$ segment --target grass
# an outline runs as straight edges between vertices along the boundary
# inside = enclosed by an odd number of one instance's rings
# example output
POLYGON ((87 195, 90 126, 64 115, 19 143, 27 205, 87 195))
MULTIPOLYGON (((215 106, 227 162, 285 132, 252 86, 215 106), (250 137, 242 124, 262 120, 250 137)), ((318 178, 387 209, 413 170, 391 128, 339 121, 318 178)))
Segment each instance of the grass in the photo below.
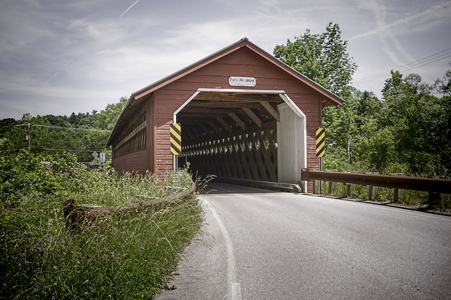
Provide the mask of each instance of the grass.
MULTIPOLYGON (((135 195, 155 196, 162 193, 169 177, 160 177, 150 174, 144 176, 129 174, 119 177, 112 173, 110 169, 91 172, 65 169, 63 173, 56 173, 65 184, 65 188, 54 189, 52 193, 15 192, 14 203, 4 197, 0 203, 0 271, 1 299, 149 299, 166 286, 166 275, 175 268, 179 253, 198 231, 202 220, 202 211, 194 196, 182 201, 174 201, 156 211, 134 211, 130 214, 113 217, 99 226, 76 233, 66 232, 61 203, 69 197, 75 197, 77 204, 84 203, 112 206, 135 202, 135 195)), ((184 185, 190 181, 185 179, 184 185)))

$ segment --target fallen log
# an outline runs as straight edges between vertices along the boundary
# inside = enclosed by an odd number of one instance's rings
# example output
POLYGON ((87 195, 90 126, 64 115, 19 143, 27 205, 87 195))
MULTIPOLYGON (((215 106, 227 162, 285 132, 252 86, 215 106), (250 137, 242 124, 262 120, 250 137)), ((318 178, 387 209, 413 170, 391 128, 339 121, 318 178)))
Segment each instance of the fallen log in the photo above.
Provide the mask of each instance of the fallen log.
POLYGON ((74 199, 69 199, 63 203, 63 212, 66 224, 66 229, 69 231, 79 231, 86 227, 91 227, 114 215, 131 211, 141 211, 150 207, 155 207, 173 202, 175 200, 184 198, 188 196, 192 196, 196 189, 195 183, 191 180, 191 187, 180 192, 179 193, 151 200, 113 207, 103 207, 92 205, 83 205, 77 206, 74 199))

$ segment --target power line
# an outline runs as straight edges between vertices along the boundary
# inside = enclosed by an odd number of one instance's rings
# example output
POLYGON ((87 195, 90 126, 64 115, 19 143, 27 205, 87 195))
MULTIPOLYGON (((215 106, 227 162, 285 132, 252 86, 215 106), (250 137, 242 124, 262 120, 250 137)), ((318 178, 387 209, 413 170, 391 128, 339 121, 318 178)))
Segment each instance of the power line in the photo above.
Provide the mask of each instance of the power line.
MULTIPOLYGON (((33 150, 42 150, 49 151, 74 152, 81 152, 90 153, 94 151, 97 151, 102 152, 102 147, 86 149, 63 149, 45 148, 40 147, 38 148, 33 148, 33 150)), ((15 148, 17 149, 10 148, 12 149, 0 150, 0 152, 19 151, 23 149, 24 148, 15 148)))
MULTIPOLYGON (((57 129, 64 129, 75 130, 90 131, 105 132, 109 132, 112 130, 106 130, 85 128, 67 127, 56 126, 46 125, 35 124, 31 124, 31 126, 41 127, 57 129)), ((28 126, 28 124, 22 124, 18 125, 15 125, 20 127, 23 126, 28 126)))
POLYGON ((34 148, 37 150, 54 151, 59 151, 76 152, 87 152, 89 153, 93 151, 99 151, 101 152, 102 147, 97 147, 99 148, 83 149, 63 149, 45 148, 34 148))
MULTIPOLYGON (((415 61, 404 65, 399 67, 392 68, 391 70, 404 71, 418 67, 436 62, 447 58, 451 58, 451 48, 446 49, 434 54, 424 57, 415 61)), ((380 73, 360 79, 353 82, 353 84, 361 84, 366 83, 377 80, 382 78, 386 78, 390 76, 390 71, 385 71, 380 73)))

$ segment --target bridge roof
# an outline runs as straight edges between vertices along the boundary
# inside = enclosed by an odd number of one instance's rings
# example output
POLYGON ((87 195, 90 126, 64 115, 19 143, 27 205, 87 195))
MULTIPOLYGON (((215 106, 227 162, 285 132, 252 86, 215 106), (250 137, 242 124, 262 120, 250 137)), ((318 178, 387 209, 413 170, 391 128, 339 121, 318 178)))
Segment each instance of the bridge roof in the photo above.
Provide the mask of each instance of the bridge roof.
POLYGON ((262 58, 270 64, 278 68, 293 77, 301 83, 309 87, 320 94, 325 102, 329 105, 341 105, 344 101, 339 97, 308 78, 302 74, 276 58, 251 42, 246 37, 229 46, 205 58, 143 88, 133 93, 117 120, 108 140, 106 146, 110 146, 115 138, 130 119, 133 114, 146 100, 154 92, 202 68, 217 61, 230 54, 244 48, 250 50, 258 56, 262 58))

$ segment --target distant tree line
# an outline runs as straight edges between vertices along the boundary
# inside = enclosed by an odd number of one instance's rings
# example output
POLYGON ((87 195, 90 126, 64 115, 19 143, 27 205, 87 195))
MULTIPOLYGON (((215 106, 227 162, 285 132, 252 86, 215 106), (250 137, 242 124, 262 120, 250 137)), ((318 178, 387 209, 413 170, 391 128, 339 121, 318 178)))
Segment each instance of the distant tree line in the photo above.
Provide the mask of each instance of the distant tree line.
POLYGON ((274 50, 274 55, 279 59, 345 100, 342 106, 330 106, 323 109, 323 126, 326 131, 326 154, 324 158, 324 168, 345 171, 379 172, 383 174, 398 173, 419 176, 440 176, 451 177, 451 70, 433 84, 424 83, 419 75, 415 74, 404 76, 398 71, 391 71, 391 78, 386 79, 382 92, 383 98, 379 100, 373 92, 360 91, 350 85, 352 76, 357 67, 347 52, 347 42, 341 39, 341 31, 337 24, 330 23, 323 34, 313 34, 308 30, 301 36, 292 41, 288 40, 286 45, 277 45, 274 50))
MULTIPOLYGON (((382 91, 383 99, 378 99, 373 92, 358 90, 350 85, 352 78, 357 66, 347 52, 347 41, 342 40, 339 26, 331 22, 324 33, 312 34, 309 29, 303 35, 287 41, 286 45, 277 45, 274 50, 274 56, 345 100, 344 104, 336 107, 332 106, 323 108, 323 126, 326 131, 326 154, 324 160, 324 168, 346 171, 378 172, 382 174, 399 173, 418 176, 440 176, 451 177, 451 70, 433 84, 424 83, 419 75, 415 74, 404 76, 398 71, 392 71, 391 78, 387 78, 382 91)), ((30 151, 36 153, 50 153, 60 151, 71 151, 76 153, 79 161, 92 161, 92 152, 106 151, 110 156, 111 150, 105 148, 105 142, 121 111, 127 102, 128 98, 121 98, 117 104, 110 104, 103 110, 99 112, 72 114, 68 116, 32 116, 26 113, 21 120, 8 119, 0 120, 0 151, 5 152, 17 151, 28 147, 28 143, 25 139, 27 127, 18 125, 32 124, 30 151)))
POLYGON ((89 162, 94 160, 93 153, 105 152, 107 157, 111 157, 111 150, 105 147, 106 140, 117 118, 128 100, 127 98, 121 98, 119 102, 114 104, 110 104, 103 110, 99 112, 94 110, 90 113, 73 113, 69 116, 40 115, 34 116, 28 113, 23 115, 22 119, 18 120, 11 118, 0 120, 0 152, 17 152, 23 149, 29 149, 31 153, 40 154, 54 154, 64 152, 71 152, 76 154, 78 161, 85 162, 89 162))

